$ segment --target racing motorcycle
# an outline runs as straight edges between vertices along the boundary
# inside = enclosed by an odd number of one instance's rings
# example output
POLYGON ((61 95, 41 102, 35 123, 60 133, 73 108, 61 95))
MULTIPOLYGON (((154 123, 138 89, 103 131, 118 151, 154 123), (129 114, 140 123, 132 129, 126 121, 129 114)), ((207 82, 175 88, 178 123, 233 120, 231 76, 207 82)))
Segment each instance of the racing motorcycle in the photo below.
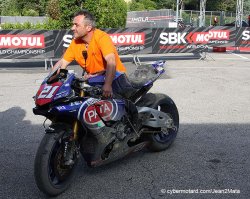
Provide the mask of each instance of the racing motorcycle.
MULTIPOLYGON (((85 80, 81 77, 78 77, 74 72, 63 69, 55 68, 43 81, 38 91, 34 97, 35 105, 32 112, 36 115, 41 115, 50 120, 50 124, 44 123, 45 135, 41 141, 35 157, 34 170, 35 180, 39 189, 46 194, 52 196, 58 195, 67 189, 73 179, 80 154, 81 154, 89 167, 96 167, 116 160, 136 151, 146 148, 152 151, 161 151, 166 149, 172 144, 176 137, 179 126, 179 116, 177 108, 174 102, 169 96, 162 94, 148 93, 154 82, 165 72, 164 67, 165 61, 158 61, 147 65, 137 65, 137 69, 127 77, 132 87, 123 97, 115 96, 111 99, 104 99, 102 96, 102 86, 104 83, 105 75, 99 75, 85 80)), ((114 81, 119 80, 123 74, 117 72, 114 81)))

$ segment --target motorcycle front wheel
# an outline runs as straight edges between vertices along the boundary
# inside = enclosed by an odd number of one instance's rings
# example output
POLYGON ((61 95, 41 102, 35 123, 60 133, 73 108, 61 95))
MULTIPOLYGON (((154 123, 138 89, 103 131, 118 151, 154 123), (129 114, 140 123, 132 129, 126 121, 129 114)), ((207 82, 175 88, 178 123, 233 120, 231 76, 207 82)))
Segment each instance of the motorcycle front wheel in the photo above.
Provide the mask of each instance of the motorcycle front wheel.
POLYGON ((38 149, 35 159, 34 170, 34 174, 36 183, 38 187, 41 191, 47 195, 51 196, 55 196, 60 194, 66 190, 70 185, 75 172, 76 167, 77 163, 77 158, 75 153, 74 155, 73 164, 67 165, 65 163, 65 153, 67 146, 65 150, 65 146, 69 141, 69 137, 64 137, 65 133, 61 130, 56 130, 56 133, 47 133, 43 138, 38 149))

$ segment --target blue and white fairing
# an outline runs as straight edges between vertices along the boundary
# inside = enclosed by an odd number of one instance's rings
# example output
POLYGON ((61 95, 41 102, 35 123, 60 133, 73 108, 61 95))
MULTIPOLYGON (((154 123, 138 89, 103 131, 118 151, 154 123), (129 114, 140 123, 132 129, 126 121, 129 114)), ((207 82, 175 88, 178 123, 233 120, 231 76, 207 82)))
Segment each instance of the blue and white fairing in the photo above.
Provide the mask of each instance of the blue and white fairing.
MULTIPOLYGON (((104 84, 105 80, 105 74, 101 75, 100 75, 93 77, 89 78, 88 80, 88 84, 91 86, 96 86, 100 85, 99 86, 104 84)), ((116 72, 115 75, 114 80, 115 80, 123 73, 117 72, 116 72)))
POLYGON ((67 78, 56 94, 54 97, 53 101, 58 100, 58 99, 66 97, 70 95, 72 91, 71 85, 73 80, 74 80, 75 77, 74 74, 69 74, 67 78))

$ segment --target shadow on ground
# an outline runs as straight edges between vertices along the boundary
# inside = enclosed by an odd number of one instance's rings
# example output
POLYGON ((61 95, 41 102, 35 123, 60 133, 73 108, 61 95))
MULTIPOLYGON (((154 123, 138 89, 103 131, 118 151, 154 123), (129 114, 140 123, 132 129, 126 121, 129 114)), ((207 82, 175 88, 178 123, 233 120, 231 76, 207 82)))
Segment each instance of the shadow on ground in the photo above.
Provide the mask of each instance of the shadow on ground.
MULTIPOLYGON (((170 149, 159 153, 152 153, 148 151, 142 151, 107 165, 95 169, 87 168, 83 160, 81 159, 75 180, 70 188, 57 198, 166 198, 166 194, 161 193, 161 189, 171 190, 174 189, 218 189, 222 190, 229 189, 236 189, 242 192, 239 194, 187 194, 176 194, 170 196, 180 198, 248 198, 249 194, 250 181, 247 176, 250 172, 250 163, 249 156, 250 152, 249 141, 250 124, 181 124, 178 137, 170 149)), ((1 135, 0 144, 0 174, 1 178, 0 185, 0 198, 42 198, 46 197, 37 189, 34 179, 33 172, 33 164, 36 151, 44 133, 42 125, 33 125, 29 120, 24 120, 26 111, 19 107, 14 107, 0 113, 0 122, 1 135)))

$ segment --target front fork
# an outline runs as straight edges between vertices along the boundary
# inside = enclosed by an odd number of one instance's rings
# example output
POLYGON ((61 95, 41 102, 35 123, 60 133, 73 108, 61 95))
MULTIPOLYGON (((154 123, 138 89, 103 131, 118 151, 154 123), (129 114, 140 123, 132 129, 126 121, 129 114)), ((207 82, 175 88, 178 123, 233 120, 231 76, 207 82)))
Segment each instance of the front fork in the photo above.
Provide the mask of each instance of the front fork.
MULTIPOLYGON (((78 138, 79 123, 77 119, 73 124, 73 139, 75 142, 78 138)), ((81 89, 80 93, 80 97, 84 97, 85 95, 84 91, 81 89)), ((82 85, 81 85, 82 87, 84 86, 82 85)))

